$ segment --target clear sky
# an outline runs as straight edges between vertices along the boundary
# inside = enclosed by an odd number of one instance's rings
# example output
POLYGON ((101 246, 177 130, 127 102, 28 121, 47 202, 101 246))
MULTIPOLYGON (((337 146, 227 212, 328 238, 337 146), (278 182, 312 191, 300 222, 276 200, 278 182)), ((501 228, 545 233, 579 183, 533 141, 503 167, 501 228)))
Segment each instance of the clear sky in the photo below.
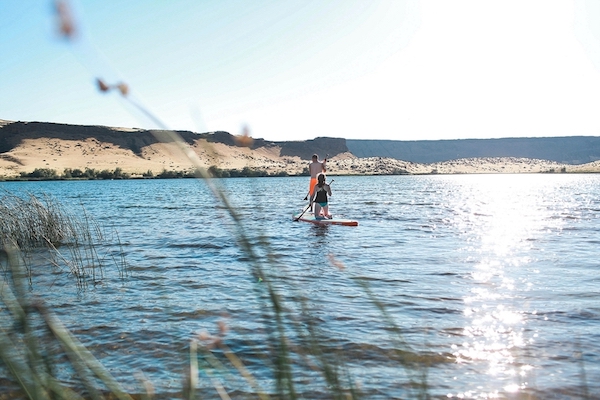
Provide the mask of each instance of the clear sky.
POLYGON ((135 102, 170 129, 200 132, 223 130, 239 135, 245 125, 252 136, 277 141, 310 139, 321 136, 367 139, 424 140, 471 138, 600 135, 600 1, 594 0, 168 0, 82 0, 69 2, 77 34, 69 40, 60 37, 53 0, 0 0, 0 119, 146 128, 158 127, 130 102, 135 102), (117 90, 101 93, 95 82, 98 77, 110 85, 125 82, 131 90, 126 102, 117 90))

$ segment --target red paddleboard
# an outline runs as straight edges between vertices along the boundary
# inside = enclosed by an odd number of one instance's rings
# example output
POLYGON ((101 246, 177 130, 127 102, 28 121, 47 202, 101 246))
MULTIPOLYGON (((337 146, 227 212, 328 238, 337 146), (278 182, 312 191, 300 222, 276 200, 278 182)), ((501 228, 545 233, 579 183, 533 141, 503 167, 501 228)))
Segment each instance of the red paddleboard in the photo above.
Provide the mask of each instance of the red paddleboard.
POLYGON ((293 216, 293 221, 300 221, 312 223, 318 225, 335 225, 354 226, 358 226, 358 221, 349 219, 337 218, 334 217, 330 219, 326 218, 317 218, 311 213, 306 212, 302 216, 300 213, 293 216))

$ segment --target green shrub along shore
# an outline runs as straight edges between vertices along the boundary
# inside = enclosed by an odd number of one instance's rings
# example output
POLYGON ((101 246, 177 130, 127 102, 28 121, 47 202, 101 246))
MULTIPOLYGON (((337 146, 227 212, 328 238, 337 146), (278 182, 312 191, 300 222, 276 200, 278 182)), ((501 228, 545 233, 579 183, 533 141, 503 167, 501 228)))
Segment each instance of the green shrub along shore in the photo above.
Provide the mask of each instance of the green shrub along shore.
MULTIPOLYGON (((88 168, 83 170, 67 168, 61 174, 54 169, 42 168, 37 168, 33 171, 28 173, 22 172, 18 177, 6 177, 0 176, 0 180, 11 181, 38 180, 100 180, 123 179, 151 179, 198 178, 199 174, 195 171, 182 171, 164 170, 156 175, 150 170, 140 175, 125 172, 118 167, 111 171, 107 169, 99 170, 88 168)), ((214 166, 208 167, 208 173, 215 178, 256 177, 276 177, 295 176, 283 171, 272 173, 264 170, 245 167, 241 170, 237 169, 221 169, 214 166)), ((299 176, 304 176, 308 175, 308 169, 306 168, 299 176)))

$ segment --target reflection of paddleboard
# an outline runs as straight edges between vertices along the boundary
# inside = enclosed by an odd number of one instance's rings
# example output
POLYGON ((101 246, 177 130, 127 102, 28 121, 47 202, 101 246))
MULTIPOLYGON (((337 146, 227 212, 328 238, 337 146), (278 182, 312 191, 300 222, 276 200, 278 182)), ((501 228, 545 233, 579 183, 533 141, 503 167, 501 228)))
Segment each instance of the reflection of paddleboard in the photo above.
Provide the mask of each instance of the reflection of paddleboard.
POLYGON ((330 219, 324 218, 315 218, 313 213, 306 212, 302 215, 299 213, 293 216, 293 220, 297 220, 305 222, 309 222, 318 225, 337 225, 354 226, 358 226, 358 221, 349 219, 335 218, 330 219))

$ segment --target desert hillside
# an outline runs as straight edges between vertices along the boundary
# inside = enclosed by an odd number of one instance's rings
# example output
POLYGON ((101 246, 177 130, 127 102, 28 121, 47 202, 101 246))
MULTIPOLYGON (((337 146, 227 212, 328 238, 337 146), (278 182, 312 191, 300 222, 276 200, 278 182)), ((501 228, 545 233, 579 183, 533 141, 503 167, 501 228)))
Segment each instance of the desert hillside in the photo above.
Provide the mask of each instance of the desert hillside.
MULTIPOLYGON (((11 177, 41 169, 51 169, 61 173, 66 169, 120 170, 133 175, 141 175, 150 171, 155 175, 165 171, 190 171, 194 168, 177 143, 172 142, 167 132, 90 126, 83 126, 30 122, 13 122, 0 120, 0 177, 11 177)), ((349 152, 344 139, 322 138, 300 142, 269 142, 261 139, 246 141, 224 132, 204 133, 178 132, 185 142, 197 155, 204 167, 216 167, 227 170, 249 168, 262 170, 272 174, 284 172, 291 175, 301 174, 313 152, 321 156, 330 155, 328 162, 329 173, 333 175, 410 174, 515 173, 559 172, 600 172, 600 161, 581 165, 573 165, 544 160, 537 160, 521 157, 495 157, 469 158, 433 163, 418 163, 383 157, 357 157, 349 152)))
POLYGON ((600 137, 594 136, 571 136, 567 137, 504 138, 484 139, 432 140, 403 141, 395 140, 345 140, 350 152, 359 157, 372 157, 376 156, 393 158, 422 163, 433 163, 468 158, 500 158, 504 157, 540 159, 573 165, 579 165, 600 160, 600 137))

